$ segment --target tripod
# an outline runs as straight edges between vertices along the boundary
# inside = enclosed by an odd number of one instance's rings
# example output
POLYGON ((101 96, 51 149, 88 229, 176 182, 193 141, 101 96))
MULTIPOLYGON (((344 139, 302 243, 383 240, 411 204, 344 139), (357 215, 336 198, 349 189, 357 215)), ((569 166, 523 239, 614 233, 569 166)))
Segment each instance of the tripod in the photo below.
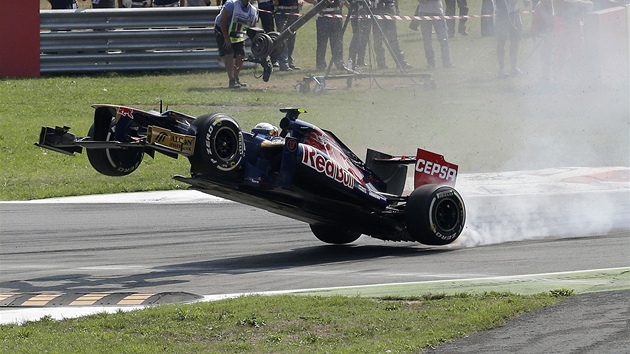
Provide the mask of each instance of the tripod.
MULTIPOLYGON (((308 75, 304 77, 302 81, 293 86, 302 93, 307 93, 312 92, 319 93, 326 90, 326 81, 336 79, 346 80, 348 88, 352 87, 352 83, 354 79, 367 78, 374 79, 378 77, 383 78, 398 78, 403 77, 410 80, 415 85, 419 85, 414 78, 420 78, 427 89, 436 89, 436 84, 430 73, 409 73, 405 68, 399 57, 389 41, 388 37, 378 21, 367 0, 351 0, 351 6, 342 28, 342 38, 345 33, 347 26, 351 19, 356 18, 359 24, 363 21, 368 21, 368 25, 363 27, 364 32, 362 37, 360 33, 354 34, 359 37, 355 43, 356 47, 351 53, 349 58, 353 63, 357 63, 357 57, 361 46, 367 46, 369 49, 369 42, 370 34, 378 33, 398 67, 399 73, 376 73, 370 70, 369 74, 362 73, 353 68, 346 73, 339 75, 329 75, 334 63, 333 57, 329 62, 324 75, 308 75), (359 5, 365 6, 366 13, 361 13, 359 5), (315 82, 315 88, 311 89, 311 82, 315 82)), ((360 27, 357 32, 361 31, 360 27)))

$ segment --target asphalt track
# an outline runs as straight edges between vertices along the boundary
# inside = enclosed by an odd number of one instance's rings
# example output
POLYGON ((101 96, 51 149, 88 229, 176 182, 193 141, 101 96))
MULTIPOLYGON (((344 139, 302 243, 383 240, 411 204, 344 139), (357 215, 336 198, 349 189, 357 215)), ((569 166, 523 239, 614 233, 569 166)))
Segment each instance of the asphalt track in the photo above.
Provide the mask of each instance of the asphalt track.
MULTIPOLYGON (((373 285, 400 283, 431 284, 458 280, 521 279, 528 275, 616 268, 623 269, 630 266, 630 181, 628 168, 558 169, 497 175, 471 175, 461 179, 458 187, 467 202, 468 214, 467 230, 456 244, 440 249, 409 243, 385 242, 364 237, 352 245, 339 247, 325 245, 314 238, 306 225, 256 209, 192 193, 120 195, 108 196, 97 199, 74 198, 31 203, 1 203, 0 294, 99 293, 153 293, 184 292, 201 295, 217 295, 373 285)), ((630 349, 626 335, 607 348, 601 341, 602 336, 613 339, 628 332, 628 291, 617 293, 594 293, 586 302, 580 297, 556 308, 526 317, 489 334, 474 346, 472 336, 441 352, 466 352, 467 343, 478 352, 494 338, 499 352, 607 352, 600 349, 630 349), (575 322, 594 330, 588 335, 576 330, 575 322), (566 336, 536 334, 541 327, 549 333, 567 332, 566 336), (536 343, 558 350, 539 350, 536 343), (563 340, 577 344, 573 346, 561 346, 563 340)), ((571 287, 570 282, 549 282, 548 288, 571 287)), ((598 291, 596 284, 586 282, 580 292, 598 291)), ((2 323, 13 308, 2 308, 0 314, 2 323)), ((513 282, 506 285, 517 293, 522 287, 513 282)), ((626 278, 621 279, 621 290, 630 288, 626 278)), ((72 316, 70 309, 63 316, 72 316)))

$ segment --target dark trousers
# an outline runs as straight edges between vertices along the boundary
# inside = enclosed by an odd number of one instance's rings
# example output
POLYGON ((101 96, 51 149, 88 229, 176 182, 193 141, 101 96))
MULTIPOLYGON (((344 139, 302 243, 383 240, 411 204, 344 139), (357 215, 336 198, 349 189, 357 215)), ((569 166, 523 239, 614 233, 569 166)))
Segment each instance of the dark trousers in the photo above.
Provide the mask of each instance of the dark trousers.
MULTIPOLYGON (((445 0, 445 16, 455 16, 456 12, 456 4, 459 9, 459 16, 467 16, 469 11, 467 0, 445 0)), ((456 20, 452 19, 447 20, 448 33, 451 38, 454 34, 455 30, 455 21, 456 20)), ((465 26, 468 19, 464 18, 459 20, 458 32, 462 32, 466 30, 466 26, 465 26)))
POLYGON ((342 30, 343 22, 342 18, 324 17, 318 17, 316 21, 316 37, 317 41, 316 50, 316 67, 319 69, 323 69, 327 67, 326 59, 325 59, 328 42, 330 44, 332 60, 337 69, 343 69, 343 35, 342 30))
POLYGON ((371 19, 364 18, 359 18, 359 16, 365 16, 368 11, 359 11, 357 14, 355 11, 355 17, 352 17, 350 21, 352 29, 352 38, 349 47, 349 58, 357 65, 365 65, 366 49, 369 39, 370 33, 371 19))
MULTIPOLYGON (((294 59, 292 55, 295 47, 295 34, 288 37, 285 48, 279 59, 281 68, 294 64, 294 59)), ((276 21, 277 30, 281 32, 283 31, 295 22, 300 17, 296 15, 291 15, 285 10, 279 10, 275 17, 276 21)))
MULTIPOLYGON (((435 32, 440 45, 441 53, 441 58, 444 65, 450 65, 450 57, 448 40, 447 35, 447 27, 445 19, 439 20, 420 20, 420 27, 423 39, 425 54, 428 65, 433 66, 435 65, 435 55, 432 44, 432 30, 435 29, 435 32)), ((437 16, 434 14, 422 13, 418 13, 418 16, 437 16)))
MULTIPOLYGON (((400 64, 405 63, 404 54, 400 47, 397 34, 396 20, 379 19, 381 20, 375 20, 373 26, 373 32, 374 50, 378 66, 385 66, 385 49, 382 42, 385 40, 389 43, 389 48, 391 49, 391 53, 400 64)), ((379 7, 373 11, 375 15, 394 15, 394 11, 393 6, 379 7)))
POLYGON ((273 1, 268 1, 263 3, 259 3, 258 7, 260 11, 259 12, 259 17, 262 27, 266 33, 268 33, 276 30, 276 26, 273 11, 273 1))

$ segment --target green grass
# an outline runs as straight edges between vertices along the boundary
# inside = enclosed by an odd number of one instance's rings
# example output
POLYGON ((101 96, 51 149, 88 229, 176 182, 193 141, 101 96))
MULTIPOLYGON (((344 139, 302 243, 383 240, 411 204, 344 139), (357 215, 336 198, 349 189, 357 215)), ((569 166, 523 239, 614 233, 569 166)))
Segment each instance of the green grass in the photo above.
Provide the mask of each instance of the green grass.
POLYGON ((554 292, 523 296, 506 293, 489 293, 481 295, 460 294, 448 296, 439 294, 397 299, 295 296, 251 296, 209 303, 186 305, 166 305, 140 311, 93 315, 82 318, 53 321, 48 318, 22 325, 0 325, 0 352, 7 353, 231 353, 239 352, 260 353, 415 353, 479 331, 503 325, 507 320, 532 310, 555 303, 570 295, 570 291, 559 290, 554 292))

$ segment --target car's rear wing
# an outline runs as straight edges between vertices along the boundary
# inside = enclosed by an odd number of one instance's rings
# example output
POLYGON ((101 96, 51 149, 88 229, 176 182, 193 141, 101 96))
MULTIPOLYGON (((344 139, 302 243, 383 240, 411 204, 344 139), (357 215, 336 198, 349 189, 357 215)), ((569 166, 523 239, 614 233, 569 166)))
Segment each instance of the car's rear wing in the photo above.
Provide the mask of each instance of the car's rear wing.
POLYGON ((418 149, 417 152, 415 164, 414 183, 414 188, 427 184, 442 184, 454 187, 456 182, 458 169, 458 165, 453 164, 446 161, 443 156, 423 149, 418 149))
POLYGON ((366 160, 367 166, 383 180, 387 185, 387 193, 401 195, 405 184, 407 172, 407 165, 414 164, 414 188, 427 184, 439 184, 455 186, 458 170, 458 166, 446 161, 443 156, 423 149, 418 148, 415 156, 394 156, 368 149, 366 160))

